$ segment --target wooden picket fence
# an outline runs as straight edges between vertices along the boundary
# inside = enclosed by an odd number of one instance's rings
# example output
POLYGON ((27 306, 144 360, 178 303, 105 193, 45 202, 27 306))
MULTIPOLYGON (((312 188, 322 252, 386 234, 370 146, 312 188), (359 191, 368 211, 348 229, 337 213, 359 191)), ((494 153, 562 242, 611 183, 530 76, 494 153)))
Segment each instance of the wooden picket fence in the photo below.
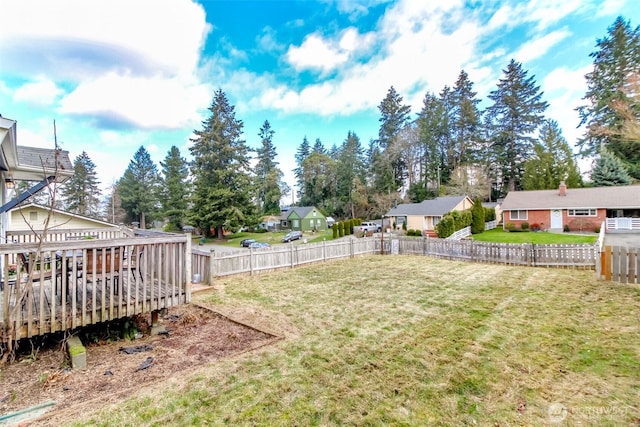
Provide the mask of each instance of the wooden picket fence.
POLYGON ((192 272, 198 275, 203 282, 211 284, 216 277, 243 274, 254 274, 313 263, 358 256, 368 254, 405 254, 420 255, 454 260, 527 266, 590 269, 596 268, 596 260, 598 256, 598 246, 591 244, 516 244, 481 242, 470 240, 451 240, 432 238, 402 237, 385 235, 380 238, 352 238, 312 244, 292 244, 268 248, 252 249, 227 254, 208 252, 196 249, 192 250, 191 262, 192 272))
POLYGON ((633 248, 618 246, 612 246, 606 245, 600 253, 599 261, 596 266, 597 275, 599 279, 624 283, 640 283, 640 263, 639 248, 633 248))

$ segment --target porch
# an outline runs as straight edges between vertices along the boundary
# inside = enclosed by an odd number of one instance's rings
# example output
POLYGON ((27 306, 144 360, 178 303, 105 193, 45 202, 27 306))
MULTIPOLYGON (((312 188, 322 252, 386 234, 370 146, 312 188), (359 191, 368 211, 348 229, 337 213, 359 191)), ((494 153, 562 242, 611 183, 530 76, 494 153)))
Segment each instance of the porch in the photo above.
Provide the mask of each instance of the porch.
POLYGON ((149 312, 190 302, 190 261, 191 241, 188 236, 163 234, 128 237, 123 234, 116 237, 84 239, 75 229, 73 234, 56 232, 47 234, 46 242, 39 244, 23 236, 8 233, 8 239, 17 243, 0 245, 0 259, 2 263, 2 279, 0 283, 0 341, 36 336, 149 312))

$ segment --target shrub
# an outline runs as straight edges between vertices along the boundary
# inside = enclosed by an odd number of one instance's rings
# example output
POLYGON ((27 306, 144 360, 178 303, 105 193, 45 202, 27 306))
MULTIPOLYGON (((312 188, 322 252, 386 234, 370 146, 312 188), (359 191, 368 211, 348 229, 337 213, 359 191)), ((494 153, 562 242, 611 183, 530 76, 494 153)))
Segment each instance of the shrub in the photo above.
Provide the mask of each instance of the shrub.
POLYGON ((565 232, 569 232, 570 230, 570 228, 568 224, 565 224, 563 228, 564 233, 565 232))
POLYGON ((339 237, 344 237, 345 234, 344 233, 345 227, 343 222, 339 222, 338 225, 338 233, 339 237))
POLYGON ((265 233, 269 230, 259 227, 254 230, 255 233, 265 233))
POLYGON ((451 215, 445 215, 436 226, 435 230, 439 238, 444 238, 448 237, 455 232, 455 222, 451 215))
POLYGON ((485 231, 485 210, 481 203, 480 198, 476 198, 473 206, 471 212, 472 217, 471 230, 471 234, 479 234, 485 231))
POLYGON ((536 223, 532 223, 531 226, 531 230, 534 231, 539 231, 540 229, 540 224, 536 223))
POLYGON ((528 230, 529 228, 529 223, 527 222, 522 222, 521 224, 521 228, 524 232, 524 230, 528 230))
POLYGON ((506 223, 505 226, 506 230, 510 232, 515 230, 516 228, 515 224, 513 223, 506 223))
POLYGON ((594 229, 595 234, 596 233, 600 233, 600 226, 596 226, 594 229))
POLYGON ((495 208, 484 208, 485 214, 485 221, 487 222, 492 221, 496 219, 496 215, 495 208))
POLYGON ((334 223, 332 226, 332 230, 333 236, 334 239, 338 238, 338 223, 334 223))
POLYGON ((406 222, 403 222, 402 227, 403 231, 407 231, 407 227, 406 222))

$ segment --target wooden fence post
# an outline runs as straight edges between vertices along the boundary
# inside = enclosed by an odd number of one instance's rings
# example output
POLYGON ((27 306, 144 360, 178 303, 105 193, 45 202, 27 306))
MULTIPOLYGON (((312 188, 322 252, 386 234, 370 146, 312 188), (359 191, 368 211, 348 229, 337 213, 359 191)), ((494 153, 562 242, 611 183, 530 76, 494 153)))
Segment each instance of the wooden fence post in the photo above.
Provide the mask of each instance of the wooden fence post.
POLYGON ((210 252, 209 261, 209 274, 207 280, 208 285, 212 287, 214 279, 217 274, 216 262, 215 257, 215 250, 211 248, 210 252))

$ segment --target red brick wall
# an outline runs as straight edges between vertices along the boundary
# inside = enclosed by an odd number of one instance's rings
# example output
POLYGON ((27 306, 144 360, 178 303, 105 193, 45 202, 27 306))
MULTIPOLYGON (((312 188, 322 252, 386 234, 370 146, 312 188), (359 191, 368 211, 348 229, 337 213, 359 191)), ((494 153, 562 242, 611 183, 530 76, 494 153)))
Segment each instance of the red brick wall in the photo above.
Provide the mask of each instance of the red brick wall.
MULTIPOLYGON (((570 231, 589 231, 593 232, 596 228, 601 226, 606 219, 606 209, 598 209, 596 217, 586 216, 568 216, 566 208, 562 210, 563 221, 563 225, 569 225, 570 231)), ((510 211, 503 214, 503 229, 506 229, 506 223, 514 223, 518 229, 523 222, 527 222, 530 227, 534 224, 539 224, 541 230, 549 229, 551 223, 550 210, 528 210, 528 220, 512 220, 510 216, 510 211)))

